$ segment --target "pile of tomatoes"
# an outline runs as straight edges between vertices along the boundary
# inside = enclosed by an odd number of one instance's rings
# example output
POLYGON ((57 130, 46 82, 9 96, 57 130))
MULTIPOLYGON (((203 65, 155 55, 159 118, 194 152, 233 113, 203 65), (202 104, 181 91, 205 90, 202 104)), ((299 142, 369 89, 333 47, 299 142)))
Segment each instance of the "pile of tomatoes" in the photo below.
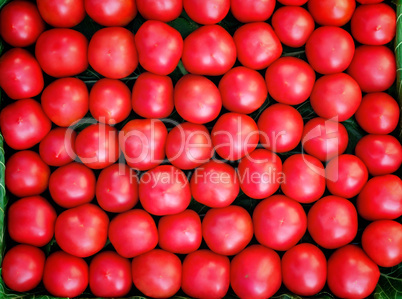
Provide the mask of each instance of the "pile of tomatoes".
POLYGON ((98 297, 121 297, 135 293, 162 299, 179 294, 197 298, 220 298, 231 292, 242 298, 269 298, 283 286, 297 295, 312 296, 327 287, 338 298, 365 298, 373 292, 380 277, 379 267, 392 267, 402 262, 402 182, 398 174, 402 161, 402 147, 395 133, 401 113, 398 104, 388 92, 396 78, 396 57, 390 47, 395 35, 396 17, 394 7, 380 0, 147 0, 39 0, 35 2, 20 0, 7 3, 0 12, 0 33, 7 47, 0 59, 0 85, 6 105, 0 113, 0 128, 6 143, 5 186, 12 196, 6 211, 7 248, 2 265, 2 277, 8 288, 20 292, 34 291, 43 288, 53 296, 76 297, 86 291, 98 297), (344 122, 355 121, 367 133, 348 154, 349 134, 344 122), (75 27, 86 18, 100 28, 89 39, 75 27), (236 19, 236 27, 232 35, 223 27, 225 18, 236 19), (180 32, 172 26, 178 18, 187 22, 186 31, 180 32), (310 104, 315 114, 304 119, 299 109, 310 104), (100 79, 85 81, 81 75, 89 72, 100 79), (137 30, 129 30, 134 21, 138 23, 137 30), (181 71, 180 79, 171 75, 181 71))

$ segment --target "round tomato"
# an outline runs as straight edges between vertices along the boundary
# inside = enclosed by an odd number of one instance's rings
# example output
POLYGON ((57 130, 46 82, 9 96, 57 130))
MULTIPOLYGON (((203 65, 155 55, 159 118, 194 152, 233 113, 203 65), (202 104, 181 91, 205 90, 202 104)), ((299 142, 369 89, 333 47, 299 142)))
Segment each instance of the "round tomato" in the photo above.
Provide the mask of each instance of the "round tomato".
POLYGON ((104 0, 100 1, 96 0, 84 0, 85 4, 85 9, 88 14, 93 20, 99 24, 107 27, 118 26, 126 26, 134 19, 137 14, 136 0, 121 0, 117 1, 113 0, 104 0))
POLYGON ((182 0, 166 0, 162 1, 154 0, 144 0, 140 1, 136 1, 138 11, 145 19, 150 20, 156 20, 164 22, 169 22, 174 20, 179 17, 183 9, 183 5, 182 0))
POLYGON ((267 0, 269 1, 263 0, 230 0, 230 9, 234 17, 239 21, 243 23, 255 22, 259 22, 266 21, 272 14, 274 10, 275 6, 275 0, 267 0))
POLYGON ((39 145, 39 153, 43 161, 50 166, 62 166, 67 164, 71 162, 76 158, 75 149, 76 132, 68 128, 54 128, 43 138, 39 145))
POLYGON ((341 27, 350 21, 355 10, 356 6, 355 0, 329 0, 325 1, 319 0, 308 0, 308 9, 313 18, 314 18, 315 22, 321 25, 332 26, 337 26, 341 27))
POLYGON ((301 6, 305 4, 308 0, 278 0, 278 2, 284 5, 301 6))
POLYGON ((84 18, 86 14, 85 13, 84 0, 37 0, 36 2, 40 13, 45 22, 49 24, 54 27, 73 27, 79 24, 84 18))
POLYGON ((374 4, 379 3, 385 1, 383 0, 355 0, 361 4, 374 4))
POLYGON ((197 23, 205 25, 209 25, 218 23, 223 20, 229 11, 230 7, 230 0, 183 0, 184 9, 190 18, 197 23))

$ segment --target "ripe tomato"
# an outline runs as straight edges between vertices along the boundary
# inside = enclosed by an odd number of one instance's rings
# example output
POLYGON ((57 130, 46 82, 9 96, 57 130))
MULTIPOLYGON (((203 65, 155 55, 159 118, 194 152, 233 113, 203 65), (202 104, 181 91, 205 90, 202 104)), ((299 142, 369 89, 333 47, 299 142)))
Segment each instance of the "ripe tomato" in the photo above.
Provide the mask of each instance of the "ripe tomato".
POLYGON ((230 0, 183 0, 183 5, 185 11, 192 20, 200 24, 209 25, 218 23, 223 20, 229 11, 230 7, 230 0))
POLYGON ((211 251, 203 249, 191 253, 186 256, 183 262, 182 282, 181 286, 183 291, 189 296, 195 298, 223 298, 226 294, 229 288, 230 280, 230 262, 228 257, 216 254, 211 251))
POLYGON ((239 21, 243 23, 266 21, 272 14, 274 10, 275 6, 275 0, 267 0, 269 1, 261 0, 230 0, 230 9, 234 17, 239 21))
POLYGON ((45 22, 49 24, 54 27, 73 27, 77 25, 84 19, 85 15, 84 0, 37 0, 36 2, 40 13, 45 22))
POLYGON ((301 6, 305 4, 308 0, 278 0, 278 2, 284 5, 288 5, 301 6))
POLYGON ((136 1, 138 11, 145 19, 150 20, 156 20, 164 22, 169 22, 179 17, 183 9, 183 5, 182 0, 166 0, 162 1, 154 0, 143 0, 141 1, 136 1))
POLYGON ((104 0, 100 1, 96 0, 84 0, 85 4, 85 9, 89 16, 96 22, 101 25, 109 27, 116 26, 125 26, 133 20, 137 14, 136 0, 122 0, 118 1, 110 0, 104 0))
POLYGON ((265 78, 269 94, 277 101, 284 104, 295 105, 300 104, 308 99, 313 89, 316 76, 314 71, 309 64, 302 60, 294 57, 282 57, 271 64, 268 68, 265 74, 265 78))
POLYGON ((382 2, 385 0, 355 0, 361 4, 373 4, 382 2))
POLYGON ((39 145, 39 153, 43 161, 50 166, 62 166, 67 164, 71 162, 76 158, 75 149, 76 132, 68 128, 54 128, 43 138, 39 145))
POLYGON ((274 61, 280 57, 282 53, 282 46, 272 27, 268 23, 262 22, 251 23, 246 24, 238 28, 234 34, 233 38, 236 48, 238 61, 244 66, 253 69, 258 70, 266 68, 274 61))
POLYGON ((236 61, 236 46, 231 35, 219 25, 207 25, 199 28, 192 32, 185 38, 183 48, 182 62, 186 70, 193 74, 216 76, 223 75, 231 69, 236 61))
POLYGON ((37 195, 43 193, 48 186, 50 171, 49 167, 47 166, 36 152, 30 151, 18 151, 10 157, 6 163, 5 174, 5 185, 11 193, 19 197, 23 197, 37 195))
POLYGON ((180 288, 182 276, 182 265, 180 259, 175 254, 159 249, 155 249, 135 257, 132 261, 132 277, 135 287, 145 295, 154 298, 168 298, 173 296, 180 288))
POLYGON ((315 0, 309 0, 308 3, 308 9, 317 24, 328 26, 337 26, 341 27, 350 21, 355 10, 356 6, 355 0, 331 0, 327 1, 315 0))

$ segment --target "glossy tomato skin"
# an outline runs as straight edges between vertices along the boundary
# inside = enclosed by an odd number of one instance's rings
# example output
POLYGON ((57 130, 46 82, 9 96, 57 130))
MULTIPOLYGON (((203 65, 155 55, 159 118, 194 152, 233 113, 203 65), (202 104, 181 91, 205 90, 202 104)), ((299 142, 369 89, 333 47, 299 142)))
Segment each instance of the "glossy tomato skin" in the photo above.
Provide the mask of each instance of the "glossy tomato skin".
POLYGON ((137 289, 147 296, 154 298, 168 298, 173 296, 180 288, 182 276, 182 265, 180 259, 175 254, 159 249, 155 249, 135 257, 132 261, 132 270, 133 282, 137 289))
POLYGON ((135 0, 125 0, 121 1, 105 0, 101 1, 91 0, 84 0, 85 4, 85 9, 89 16, 96 22, 101 25, 109 27, 114 26, 126 26, 129 22, 133 20, 137 14, 137 8, 135 0))
POLYGON ((7 228, 11 238, 16 242, 41 247, 47 244, 52 238, 54 234, 55 221, 57 216, 55 210, 46 199, 40 196, 34 196, 32 197, 25 197, 15 202, 9 207, 8 214, 7 228))
POLYGON ((275 0, 269 0, 268 1, 260 0, 254 1, 250 0, 246 1, 238 0, 230 0, 230 9, 234 17, 239 21, 243 23, 266 21, 272 14, 274 10, 275 6, 275 0))
POLYGON ((44 81, 41 68, 38 62, 27 50, 18 48, 13 48, 2 55, 0 59, 0 86, 9 97, 13 99, 20 99, 33 97, 39 94, 42 90, 44 86, 44 81))
POLYGON ((130 291, 132 282, 131 267, 129 260, 120 256, 116 252, 110 251, 105 251, 97 254, 91 261, 89 268, 89 286, 93 294, 98 297, 124 297, 130 291))
POLYGON ((67 164, 71 162, 76 158, 75 149, 76 132, 68 128, 54 128, 43 138, 39 145, 39 153, 43 161, 50 166, 62 166, 67 164))
POLYGON ((230 7, 230 0, 183 0, 183 5, 184 9, 190 18, 194 21, 200 24, 206 25, 210 25, 218 23, 226 16, 229 11, 230 7))
POLYGON ((315 22, 321 25, 332 26, 336 26, 340 27, 344 25, 350 21, 355 10, 356 6, 356 2, 353 0, 333 0, 327 1, 313 0, 309 0, 308 3, 308 9, 310 13, 314 18, 315 22))
POLYGON ((74 1, 66 0, 36 0, 38 9, 44 21, 54 27, 64 27, 68 28, 77 25, 84 19, 85 15, 84 0, 72 0, 74 1))
POLYGON ((377 265, 363 252, 363 250, 355 245, 348 245, 339 249, 332 254, 328 261, 328 273, 327 282, 330 289, 335 296, 342 298, 365 298, 373 292, 380 276, 380 272, 377 265))
POLYGON ((305 4, 308 0, 278 0, 278 2, 284 5, 288 5, 301 6, 305 4))
POLYGON ((379 3, 385 1, 383 0, 355 0, 361 4, 374 4, 379 3))
POLYGON ((156 20, 164 22, 169 22, 179 17, 183 9, 183 0, 167 0, 163 1, 155 0, 145 0, 136 2, 138 11, 145 19, 150 20, 156 20))
POLYGON ((7 252, 4 256, 2 264, 2 278, 6 285, 11 289, 18 292, 24 292, 29 291, 36 287, 41 282, 45 263, 45 255, 42 250, 33 246, 20 244, 13 247, 9 250, 7 252))
POLYGON ((230 280, 230 262, 228 257, 217 254, 209 250, 203 249, 191 253, 186 256, 183 262, 182 283, 181 285, 182 289, 188 296, 196 298, 223 298, 226 294, 229 288, 230 280))
POLYGON ((231 35, 219 25, 207 25, 199 28, 192 32, 185 38, 183 48, 182 62, 186 70, 193 74, 200 75, 217 76, 222 75, 232 68, 236 60, 236 46, 231 35))
POLYGON ((18 151, 9 158, 6 164, 5 175, 5 185, 11 193, 19 197, 38 195, 45 191, 48 186, 50 171, 49 167, 47 166, 36 152, 30 151, 18 151))

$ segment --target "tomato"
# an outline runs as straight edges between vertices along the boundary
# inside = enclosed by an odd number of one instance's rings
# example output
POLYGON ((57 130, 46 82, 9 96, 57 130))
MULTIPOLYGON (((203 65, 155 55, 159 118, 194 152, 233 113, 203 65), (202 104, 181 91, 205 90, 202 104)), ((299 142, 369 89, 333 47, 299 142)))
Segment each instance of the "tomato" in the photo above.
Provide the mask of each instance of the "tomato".
POLYGON ((119 213, 127 211, 133 208, 138 203, 138 179, 135 173, 125 164, 114 164, 107 167, 102 170, 99 175, 96 184, 96 198, 99 205, 103 210, 115 213, 119 213))
POLYGON ((127 258, 131 258, 151 250, 158 244, 158 233, 156 225, 152 217, 146 211, 138 209, 134 209, 129 211, 119 214, 112 219, 109 226, 108 236, 111 243, 119 255, 127 258))
POLYGON ((219 82, 219 89, 221 96, 223 105, 228 111, 240 113, 249 114, 260 108, 267 98, 268 92, 264 79, 257 71, 244 67, 240 66, 232 69, 223 76, 219 82))
POLYGON ((215 160, 211 160, 211 161, 201 166, 195 170, 191 178, 190 184, 192 196, 193 196, 195 200, 209 207, 218 208, 229 206, 236 198, 240 190, 238 177, 235 169, 231 166, 225 163, 215 160))
POLYGON ((382 2, 385 0, 355 0, 361 4, 373 4, 382 2))
POLYGON ((358 6, 351 21, 351 31, 354 38, 360 43, 370 45, 383 45, 391 42, 395 35, 396 29, 396 14, 393 8, 386 4, 382 3, 378 4, 371 4, 358 6))
POLYGON ((319 117, 312 119, 305 124, 302 137, 302 146, 306 152, 322 161, 327 161, 335 157, 344 153, 347 147, 349 138, 348 137, 348 133, 346 129, 342 124, 332 120, 328 120, 319 117))
POLYGON ((166 155, 170 162, 176 167, 184 170, 196 168, 209 161, 214 152, 211 137, 207 128, 202 125, 185 122, 177 125, 169 133, 166 142, 166 155))
POLYGON ((255 199, 261 199, 272 195, 277 191, 281 183, 282 163, 281 159, 276 154, 264 149, 256 149, 248 155, 240 160, 238 167, 238 173, 241 190, 248 196, 255 199))
POLYGON ((396 100, 386 93, 380 92, 364 95, 360 105, 355 114, 356 121, 367 133, 374 134, 389 134, 397 127, 400 115, 400 111, 399 106, 396 100))
POLYGON ((7 144, 12 148, 18 150, 27 149, 37 144, 47 135, 51 128, 51 123, 50 121, 42 109, 39 103, 32 99, 23 99, 11 104, 10 104, 3 108, 0 114, 0 127, 4 138, 7 144))
POLYGON ((194 21, 200 24, 209 25, 218 23, 223 20, 229 11, 230 7, 230 0, 183 0, 184 9, 188 16, 194 21))
POLYGON ((285 195, 302 203, 311 203, 321 198, 325 191, 325 172, 324 167, 318 159, 312 156, 305 154, 296 154, 287 158, 283 164, 282 168, 284 180, 281 185, 281 189, 285 195))
POLYGON ((26 292, 32 290, 41 282, 45 263, 45 255, 42 250, 36 247, 28 245, 17 245, 8 250, 4 256, 2 264, 2 277, 5 284, 11 289, 18 292, 26 292))
POLYGON ((5 172, 5 185, 11 193, 19 197, 23 197, 37 195, 43 193, 48 186, 50 171, 49 167, 47 166, 36 152, 30 151, 18 151, 10 157, 6 163, 5 172))
POLYGON ((76 132, 68 128, 54 128, 43 138, 39 145, 39 153, 43 161, 50 166, 62 166, 67 164, 71 162, 76 158, 75 149, 76 132))
POLYGON ((357 157, 359 157, 366 165, 370 174, 374 176, 389 174, 398 170, 402 163, 402 147, 400 142, 394 137, 390 135, 373 135, 369 134, 360 139, 356 145, 355 152, 357 157))
POLYGON ((176 110, 181 117, 187 121, 198 124, 203 124, 214 120, 219 114, 221 110, 222 104, 221 96, 219 90, 213 82, 202 76, 187 74, 179 79, 174 88, 174 102, 176 110))
POLYGON ((182 0, 166 0, 162 1, 156 0, 143 0, 141 1, 137 1, 137 7, 138 11, 145 19, 150 20, 156 20, 164 22, 169 22, 174 20, 179 17, 183 9, 183 5, 182 0))
POLYGON ((275 294, 279 289, 281 285, 281 263, 278 254, 273 250, 260 245, 251 245, 235 256, 231 261, 230 278, 231 287, 236 294, 237 295, 242 298, 250 298, 261 299, 268 298, 275 294))
POLYGON ((299 143, 301 139, 303 130, 303 119, 299 112, 294 108, 288 105, 278 103, 270 106, 261 113, 257 123, 260 133, 260 140, 263 147, 274 152, 280 153, 289 151, 295 148, 299 143))
POLYGON ((91 169, 80 163, 73 162, 64 166, 61 166, 52 173, 49 180, 49 189, 52 199, 60 206, 64 208, 72 208, 87 203, 91 202, 95 195, 95 183, 96 181, 95 176, 91 169))
POLYGON ((367 255, 378 265, 384 267, 391 267, 396 266, 402 262, 402 225, 396 221, 386 220, 378 220, 380 221, 375 221, 369 224, 365 229, 362 236, 362 246, 367 255))
POLYGON ((376 176, 369 180, 360 193, 356 201, 356 205, 360 216, 371 221, 378 220, 395 219, 402 216, 402 181, 397 175, 384 175, 382 176, 376 176))
POLYGON ((163 122, 156 119, 135 119, 128 122, 119 133, 120 147, 124 155, 128 165, 129 166, 135 169, 142 170, 148 170, 158 165, 163 162, 165 155, 165 146, 168 132, 163 122))
POLYGON ((336 297, 347 298, 365 298, 373 292, 376 286, 380 276, 380 272, 377 265, 358 247, 355 245, 349 245, 339 249, 332 254, 328 261, 328 273, 327 282, 330 289, 336 297))
POLYGON ((192 32, 185 38, 183 48, 182 62, 186 70, 193 74, 202 75, 218 76, 226 73, 232 68, 236 61, 236 46, 231 35, 219 25, 207 25, 199 28, 192 32))
POLYGON ((182 265, 180 259, 172 253, 159 249, 155 249, 136 257, 132 260, 132 266, 133 282, 136 288, 146 296, 154 298, 168 298, 173 296, 180 288, 182 276, 182 265))
POLYGON ((134 19, 137 14, 136 0, 122 0, 118 1, 110 0, 104 0, 100 1, 96 0, 84 0, 85 4, 85 9, 89 16, 96 22, 101 25, 109 27, 114 26, 126 26, 134 19))
POLYGON ((240 63, 244 66, 253 69, 258 70, 266 68, 274 61, 280 57, 282 53, 282 46, 279 39, 270 25, 264 22, 256 22, 252 23, 246 24, 238 28, 234 34, 233 39, 235 43, 237 52, 237 57, 240 63))
POLYGON ((62 251, 58 251, 49 255, 45 263, 43 278, 43 283, 47 291, 53 295, 59 297, 75 297, 84 292, 88 285, 89 273, 88 266, 84 259, 71 255, 62 251))
POLYGON ((173 91, 173 84, 171 78, 167 76, 144 72, 138 76, 133 87, 132 94, 132 107, 135 113, 145 118, 166 118, 172 113, 174 108, 173 91))
POLYGON ((32 197, 26 197, 18 200, 11 204, 8 210, 7 218, 7 228, 10 236, 14 241, 39 247, 46 245, 53 238, 55 223, 57 215, 54 209, 46 199, 40 196, 34 196, 32 197))
POLYGON ((268 68, 265 74, 265 78, 269 94, 277 101, 284 104, 295 105, 300 104, 308 99, 313 89, 316 76, 314 70, 303 60, 293 57, 282 57, 271 64, 268 68))
POLYGON ((131 288, 132 282, 131 266, 129 260, 120 256, 116 252, 110 251, 105 251, 97 254, 91 261, 89 268, 89 286, 94 296, 101 297, 123 297, 127 295, 131 288))
POLYGON ((153 215, 168 215, 180 213, 186 209, 190 203, 191 199, 191 195, 189 183, 185 174, 179 169, 171 165, 160 165, 148 171, 141 176, 139 187, 139 197, 142 207, 148 212, 153 215))
POLYGON ((288 5, 301 6, 305 4, 308 0, 278 0, 278 2, 284 5, 288 5))
POLYGON ((183 40, 179 32, 172 27, 161 21, 149 20, 142 24, 135 36, 135 42, 138 53, 138 58, 139 62, 144 69, 150 72, 160 75, 167 75, 173 72, 178 64, 183 52, 183 40))
POLYGON ((111 125, 122 122, 124 120, 128 117, 131 111, 131 93, 128 87, 121 81, 113 79, 102 78, 93 85, 89 94, 89 109, 92 115, 97 121, 111 125))
POLYGON ((13 99, 18 99, 34 97, 40 93, 45 85, 41 68, 37 60, 26 50, 18 48, 14 48, 4 53, 0 58, 0 86, 9 97, 13 99))
POLYGON ((234 17, 239 21, 243 23, 266 21, 272 14, 274 10, 275 6, 275 0, 267 0, 269 1, 261 0, 250 0, 246 1, 242 0, 230 0, 230 9, 234 17))
POLYGON ((308 3, 308 9, 310 13, 314 19, 317 24, 328 26, 337 26, 341 27, 350 21, 355 10, 356 6, 355 0, 332 0, 328 1, 314 0, 309 0, 308 3))
POLYGON ((202 230, 203 238, 209 248, 216 253, 229 256, 237 254, 247 246, 253 237, 253 223, 250 215, 247 210, 239 206, 232 205, 222 208, 214 208, 207 211, 202 221, 202 230))
POLYGON ((9 3, 3 7, 0 13, 0 34, 4 41, 14 47, 25 47, 33 44, 45 29, 45 24, 40 15, 36 5, 28 1, 15 1, 9 3))
POLYGON ((396 66, 395 55, 390 49, 385 46, 371 46, 363 45, 356 48, 355 54, 351 63, 347 71, 358 83, 363 92, 370 93, 383 91, 391 87, 396 77, 396 66))
POLYGON ((307 41, 309 37, 312 33, 314 31, 315 25, 313 18, 307 10, 301 7, 295 6, 284 6, 286 7, 281 7, 275 11, 272 17, 272 26, 276 34, 281 42, 286 45, 295 48, 303 46, 307 41))
POLYGON ((200 217, 194 210, 186 210, 180 213, 172 215, 167 215, 160 218, 158 223, 159 245, 164 250, 180 254, 187 254, 196 250, 200 247, 202 239, 202 230, 200 217))
POLYGON ((121 27, 107 27, 97 31, 92 37, 89 43, 88 50, 88 61, 95 71, 108 78, 115 79, 121 79, 131 74, 138 67, 138 60, 137 49, 135 43, 135 38, 133 33, 126 29, 121 27))
POLYGON ((344 154, 332 159, 327 163, 325 171, 326 185, 330 193, 334 195, 346 198, 351 198, 358 195, 368 180, 368 172, 367 168, 361 159, 354 155, 344 154))
POLYGON ((259 140, 259 133, 257 125, 253 119, 248 115, 237 113, 226 113, 219 117, 219 118, 213 127, 211 134, 213 144, 217 153, 223 158, 227 160, 238 160, 252 152, 257 147, 259 140))
POLYGON ((82 80, 75 78, 61 78, 50 83, 44 90, 41 96, 41 101, 42 107, 47 116, 57 125, 63 127, 67 127, 73 124, 82 118, 87 114, 89 106, 89 99, 88 90, 85 84, 82 80))
POLYGON ((71 29, 51 29, 42 33, 37 40, 35 48, 35 55, 43 71, 49 75, 58 78, 76 75, 86 70, 88 66, 88 56, 87 58, 88 41, 82 33, 71 29))
POLYGON ((36 0, 39 12, 46 23, 47 23, 54 27, 73 27, 77 25, 84 19, 85 15, 84 0, 36 0))
POLYGON ((211 251, 203 249, 191 253, 186 256, 183 262, 182 278, 182 282, 181 286, 183 291, 189 296, 195 298, 223 298, 226 294, 229 288, 230 280, 230 262, 228 257, 216 254, 211 251))

